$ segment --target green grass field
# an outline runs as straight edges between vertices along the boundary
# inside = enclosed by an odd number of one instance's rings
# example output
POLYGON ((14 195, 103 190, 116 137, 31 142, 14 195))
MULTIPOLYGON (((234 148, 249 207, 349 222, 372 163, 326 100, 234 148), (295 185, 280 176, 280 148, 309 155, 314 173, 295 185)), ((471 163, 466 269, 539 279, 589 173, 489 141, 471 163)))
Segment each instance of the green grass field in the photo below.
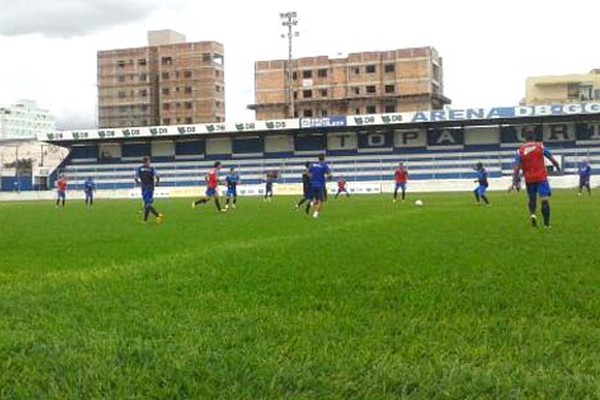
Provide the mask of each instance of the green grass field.
POLYGON ((108 398, 285 399, 521 399, 600 398, 600 252, 596 242, 600 231, 600 204, 596 197, 577 199, 573 192, 556 192, 552 204, 553 230, 529 227, 525 195, 490 193, 491 207, 475 207, 471 194, 419 195, 426 203, 422 209, 408 204, 392 204, 388 196, 365 196, 328 202, 321 219, 315 220, 291 209, 295 198, 281 196, 268 205, 257 199, 240 198, 238 210, 219 214, 212 205, 192 211, 189 200, 157 200, 157 208, 167 216, 164 224, 140 224, 139 201, 100 201, 88 212, 82 202, 70 202, 65 209, 55 209, 53 203, 0 203, 0 399, 108 398))

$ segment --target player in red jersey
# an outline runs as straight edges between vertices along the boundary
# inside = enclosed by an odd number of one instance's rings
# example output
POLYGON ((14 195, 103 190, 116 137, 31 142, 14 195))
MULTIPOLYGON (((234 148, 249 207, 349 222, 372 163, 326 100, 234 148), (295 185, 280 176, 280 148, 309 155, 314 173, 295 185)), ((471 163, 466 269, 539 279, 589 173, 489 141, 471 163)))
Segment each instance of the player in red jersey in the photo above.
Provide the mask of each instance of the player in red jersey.
POLYGON ((549 201, 551 194, 551 189, 547 179, 547 173, 544 158, 549 159, 554 166, 556 171, 560 171, 560 165, 547 148, 540 142, 537 143, 535 133, 531 132, 527 134, 527 142, 520 147, 517 153, 513 175, 513 183, 516 188, 520 170, 522 170, 526 185, 529 201, 528 205, 531 217, 531 223, 533 227, 537 226, 536 208, 537 206, 537 196, 540 196, 542 213, 545 227, 550 228, 550 206, 549 201))
POLYGON ((192 208, 194 208, 198 205, 207 203, 210 199, 214 199, 215 204, 216 208, 220 211, 226 211, 226 209, 222 209, 220 205, 218 191, 219 179, 218 175, 221 168, 221 163, 218 161, 214 163, 214 167, 208 172, 205 178, 207 187, 204 197, 196 201, 192 202, 192 208))
POLYGON ((397 200, 398 190, 401 189, 402 195, 401 193, 402 202, 406 201, 405 200, 406 194, 406 185, 408 178, 408 172, 403 163, 400 163, 394 174, 395 184, 395 188, 393 197, 393 201, 395 204, 397 200))
POLYGON ((348 198, 350 197, 349 193, 347 189, 347 182, 342 175, 338 180, 337 183, 337 187, 338 185, 337 191, 334 197, 336 199, 341 193, 345 193, 348 198))
POLYGON ((60 174, 56 182, 57 198, 56 203, 56 207, 57 207, 62 204, 62 207, 65 207, 66 195, 67 185, 67 181, 66 177, 62 174, 60 174))

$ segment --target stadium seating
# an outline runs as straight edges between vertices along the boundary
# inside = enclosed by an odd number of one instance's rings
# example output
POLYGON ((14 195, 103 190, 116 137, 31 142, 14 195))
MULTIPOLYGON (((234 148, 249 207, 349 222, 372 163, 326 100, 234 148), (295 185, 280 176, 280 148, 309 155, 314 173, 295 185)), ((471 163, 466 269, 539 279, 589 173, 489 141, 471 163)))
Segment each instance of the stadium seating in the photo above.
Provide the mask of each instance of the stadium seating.
MULTIPOLYGON (((336 176, 344 176, 349 182, 390 181, 399 162, 405 163, 413 180, 436 179, 474 179, 473 165, 478 161, 483 162, 492 178, 511 175, 515 149, 489 146, 467 146, 461 150, 445 150, 429 151, 425 149, 413 149, 400 152, 342 155, 343 152, 329 152, 327 160, 336 176)), ((204 175, 217 158, 222 162, 224 168, 235 167, 246 185, 260 183, 267 171, 279 171, 279 183, 299 183, 304 162, 315 160, 317 152, 312 155, 288 153, 274 154, 264 154, 198 156, 197 144, 185 145, 176 145, 176 156, 153 156, 153 163, 160 175, 163 186, 197 186, 203 183, 204 175)), ((62 168, 69 178, 72 189, 81 189, 85 179, 90 176, 96 180, 99 189, 126 189, 134 187, 135 168, 140 165, 141 158, 153 149, 148 145, 123 146, 121 158, 103 158, 89 149, 72 151, 62 168)), ((562 162, 566 174, 576 173, 578 163, 584 158, 588 159, 594 168, 600 167, 600 145, 583 147, 572 144, 552 149, 562 162)))

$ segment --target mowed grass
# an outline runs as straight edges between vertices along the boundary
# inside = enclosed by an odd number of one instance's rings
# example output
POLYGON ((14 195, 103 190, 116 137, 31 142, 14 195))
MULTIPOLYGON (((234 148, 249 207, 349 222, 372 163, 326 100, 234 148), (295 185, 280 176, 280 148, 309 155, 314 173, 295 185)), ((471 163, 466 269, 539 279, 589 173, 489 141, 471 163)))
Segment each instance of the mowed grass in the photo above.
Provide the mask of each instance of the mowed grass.
POLYGON ((292 209, 295 197, 277 197, 269 204, 255 198, 241 198, 235 211, 218 214, 212 205, 191 210, 189 200, 157 200, 156 207, 167 216, 164 224, 140 224, 139 201, 98 201, 92 210, 86 210, 82 202, 68 202, 66 209, 55 209, 52 203, 0 203, 0 399, 106 398, 285 399, 453 399, 600 398, 600 350, 600 205, 596 197, 577 199, 572 191, 556 192, 552 204, 553 230, 529 227, 525 194, 490 193, 492 207, 476 207, 470 193, 410 195, 407 204, 392 204, 389 196, 359 196, 330 200, 318 221, 292 209), (422 209, 412 205, 417 196, 426 202, 422 209))

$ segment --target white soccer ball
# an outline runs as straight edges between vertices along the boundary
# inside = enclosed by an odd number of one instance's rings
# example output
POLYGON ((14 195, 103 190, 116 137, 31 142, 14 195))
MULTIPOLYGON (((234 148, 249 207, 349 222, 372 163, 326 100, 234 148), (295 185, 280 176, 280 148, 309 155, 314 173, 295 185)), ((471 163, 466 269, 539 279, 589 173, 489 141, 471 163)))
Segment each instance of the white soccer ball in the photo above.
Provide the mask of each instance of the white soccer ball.
POLYGON ((424 204, 422 200, 418 199, 415 202, 415 206, 420 207, 422 207, 424 204))

